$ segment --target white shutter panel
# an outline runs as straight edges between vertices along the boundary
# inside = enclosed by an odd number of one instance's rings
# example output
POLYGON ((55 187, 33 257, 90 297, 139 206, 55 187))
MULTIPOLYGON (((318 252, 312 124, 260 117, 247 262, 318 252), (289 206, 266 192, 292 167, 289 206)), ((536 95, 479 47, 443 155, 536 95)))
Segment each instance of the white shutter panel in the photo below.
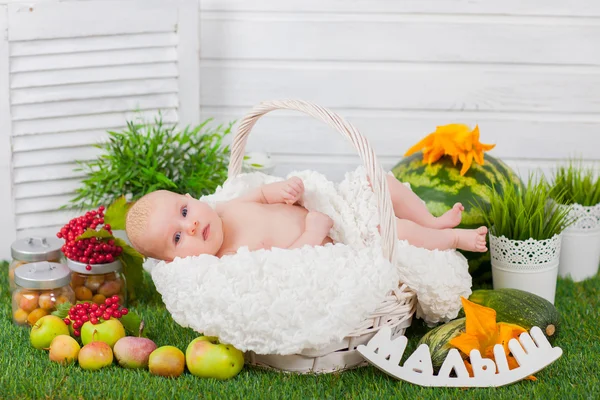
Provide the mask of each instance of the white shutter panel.
MULTIPOLYGON (((31 234, 52 234, 73 215, 57 208, 66 204, 79 184, 81 175, 73 171, 76 161, 95 158, 99 152, 92 145, 104 139, 107 131, 124 127, 126 120, 140 115, 151 120, 160 109, 166 122, 185 125, 199 123, 199 66, 198 1, 138 0, 133 1, 98 1, 47 3, 33 5, 11 4, 3 12, 7 38, 0 45, 0 138, 5 144, 8 131, 12 147, 11 194, 0 194, 0 206, 9 205, 14 215, 5 216, 6 210, 1 209, 2 219, 19 237, 31 234)), ((6 174, 4 154, 0 154, 0 174, 6 174)), ((0 255, 8 255, 6 239, 0 255)), ((0 175, 0 183, 6 178, 0 175)))

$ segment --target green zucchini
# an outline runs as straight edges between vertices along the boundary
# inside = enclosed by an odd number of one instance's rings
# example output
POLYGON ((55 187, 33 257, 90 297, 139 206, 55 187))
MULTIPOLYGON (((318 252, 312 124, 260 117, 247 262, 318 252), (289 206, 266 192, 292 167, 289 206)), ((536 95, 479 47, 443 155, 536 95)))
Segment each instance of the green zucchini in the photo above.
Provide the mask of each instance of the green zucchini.
MULTIPOLYGON (((544 333, 548 340, 552 343, 559 334, 560 328, 560 315, 554 305, 547 300, 535 294, 516 289, 497 289, 493 290, 475 290, 469 298, 470 301, 496 310, 496 318, 497 322, 504 322, 519 325, 528 331, 534 326, 538 326, 544 333)), ((464 314, 462 310, 460 315, 464 314)))
POLYGON ((430 352, 433 366, 436 371, 441 367, 450 349, 454 348, 448 344, 452 339, 460 334, 465 332, 466 322, 466 318, 460 318, 436 327, 424 335, 419 342, 418 347, 422 344, 427 344, 430 352))

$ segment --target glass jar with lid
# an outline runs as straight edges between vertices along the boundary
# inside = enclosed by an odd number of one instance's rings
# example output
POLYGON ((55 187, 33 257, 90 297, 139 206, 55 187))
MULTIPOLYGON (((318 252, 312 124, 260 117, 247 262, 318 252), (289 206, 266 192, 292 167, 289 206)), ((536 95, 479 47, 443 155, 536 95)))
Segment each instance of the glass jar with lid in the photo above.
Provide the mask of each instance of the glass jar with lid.
POLYGON ((122 271, 122 263, 118 260, 110 263, 100 264, 87 264, 67 259, 67 264, 71 271, 71 286, 78 301, 91 301, 97 304, 103 304, 107 298, 116 295, 119 297, 119 304, 125 307, 127 299, 127 292, 125 276, 122 271))
POLYGON ((12 260, 9 266, 9 285, 11 292, 15 289, 14 276, 15 270, 20 267, 29 263, 47 261, 57 263, 61 262, 62 255, 61 248, 64 242, 58 238, 50 237, 29 237, 15 241, 11 246, 11 250, 12 260))
POLYGON ((12 305, 13 321, 19 325, 33 325, 38 319, 55 311, 57 306, 67 302, 75 304, 75 295, 70 285, 72 271, 64 264, 43 261, 44 262, 29 263, 15 270, 14 275, 15 288, 12 293, 12 305))

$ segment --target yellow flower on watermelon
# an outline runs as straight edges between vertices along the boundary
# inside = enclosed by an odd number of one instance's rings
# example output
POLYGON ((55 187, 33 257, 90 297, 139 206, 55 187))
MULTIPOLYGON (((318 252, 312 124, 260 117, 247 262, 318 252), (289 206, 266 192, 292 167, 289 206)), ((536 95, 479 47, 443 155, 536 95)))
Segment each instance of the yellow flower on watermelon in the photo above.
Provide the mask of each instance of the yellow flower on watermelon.
MULTIPOLYGON (((467 358, 472 349, 477 349, 484 358, 494 359, 493 347, 497 344, 501 344, 507 357, 508 365, 511 370, 519 366, 516 360, 511 354, 507 344, 513 338, 517 339, 521 333, 526 332, 526 330, 518 325, 501 322, 496 323, 496 311, 491 308, 479 305, 461 297, 466 319, 466 331, 450 341, 450 345, 456 348, 462 353, 464 358, 467 358)), ((465 359, 465 365, 471 377, 473 373, 472 367, 469 361, 465 359)), ((526 379, 536 380, 535 376, 530 376, 526 379)))
POLYGON ((481 166, 484 162, 484 152, 494 148, 496 144, 486 144, 480 143, 479 138, 480 134, 478 126, 471 130, 466 124, 450 124, 436 127, 436 131, 430 134, 413 146, 405 153, 405 157, 409 156, 421 150, 423 151, 423 163, 430 165, 445 155, 451 156, 454 166, 459 160, 462 165, 460 173, 461 177, 468 171, 474 159, 481 166))

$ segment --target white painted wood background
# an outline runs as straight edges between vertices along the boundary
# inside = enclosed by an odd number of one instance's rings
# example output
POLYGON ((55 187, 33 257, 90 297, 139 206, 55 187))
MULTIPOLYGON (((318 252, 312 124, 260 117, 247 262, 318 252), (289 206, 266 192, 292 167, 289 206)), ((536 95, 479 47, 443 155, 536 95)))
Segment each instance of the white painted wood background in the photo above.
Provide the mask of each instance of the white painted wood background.
MULTIPOLYGON (((600 166, 600 2, 593 0, 510 0, 491 2, 483 0, 349 0, 200 0, 198 9, 200 62, 193 74, 200 80, 199 107, 188 111, 187 121, 213 117, 220 121, 239 120, 251 106, 265 99, 300 98, 329 107, 357 126, 371 141, 385 167, 391 167, 408 147, 443 123, 460 122, 480 125, 482 142, 498 144, 490 154, 501 157, 524 175, 539 168, 548 173, 561 159, 581 156, 589 165, 600 166)), ((0 235, 0 258, 8 254, 10 238, 36 232, 52 232, 67 216, 54 210, 70 198, 81 177, 72 171, 74 159, 91 159, 99 153, 89 145, 103 138, 103 129, 119 127, 131 110, 141 105, 149 114, 160 108, 170 110, 176 123, 191 93, 180 78, 194 66, 194 57, 176 50, 182 36, 149 27, 165 25, 175 9, 124 16, 134 27, 145 28, 143 35, 130 32, 120 41, 103 42, 100 38, 124 27, 107 16, 134 1, 81 1, 75 3, 103 4, 107 17, 84 15, 72 18, 93 31, 89 39, 19 42, 19 47, 0 42, 0 116, 8 112, 12 119, 0 119, 0 206, 0 222, 7 228, 0 235), (138 78, 139 86, 128 86, 127 93, 118 92, 123 86, 104 82, 117 70, 121 81, 138 78), (83 97, 61 97, 61 87, 77 86, 83 97), (56 68, 69 63, 70 73, 38 70, 56 68), (60 90, 38 88, 50 78, 60 90), (1 94, 11 85, 10 104, 1 94), (139 43, 153 42, 152 48, 136 49, 139 43), (95 99, 85 97, 90 89, 99 91, 95 99), (105 96, 118 96, 120 102, 105 102, 105 96), (77 56, 83 50, 89 57, 77 56), (188 70, 180 71, 182 61, 188 70)), ((278 112, 267 115, 257 124, 249 140, 248 150, 268 151, 277 159, 279 175, 295 169, 312 168, 338 179, 359 161, 351 147, 327 127, 296 113, 278 112)), ((47 9, 75 2, 42 1, 47 9)), ((15 31, 30 35, 26 25, 13 24, 15 31)), ((41 23, 38 32, 48 31, 41 23)))

